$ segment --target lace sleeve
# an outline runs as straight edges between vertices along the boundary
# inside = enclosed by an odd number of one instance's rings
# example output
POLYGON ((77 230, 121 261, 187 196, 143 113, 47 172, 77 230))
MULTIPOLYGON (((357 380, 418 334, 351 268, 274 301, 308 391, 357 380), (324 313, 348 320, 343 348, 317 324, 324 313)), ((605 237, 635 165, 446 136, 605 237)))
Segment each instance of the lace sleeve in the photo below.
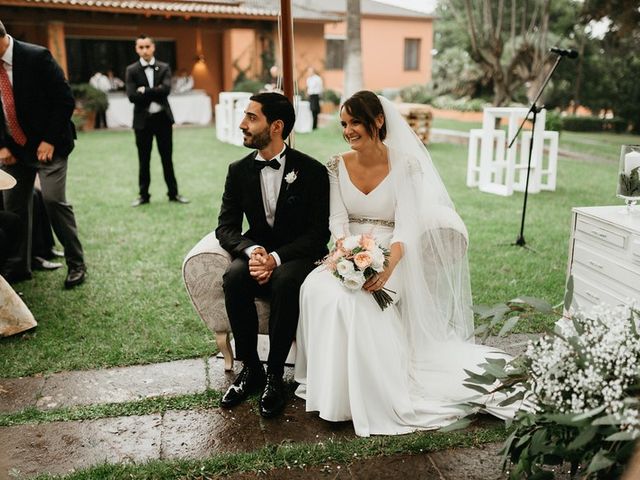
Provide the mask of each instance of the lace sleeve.
POLYGON ((334 240, 350 235, 349 226, 348 213, 342 197, 339 181, 339 164, 341 160, 341 155, 333 155, 326 164, 329 178, 330 188, 330 208, 329 225, 333 241, 334 240))

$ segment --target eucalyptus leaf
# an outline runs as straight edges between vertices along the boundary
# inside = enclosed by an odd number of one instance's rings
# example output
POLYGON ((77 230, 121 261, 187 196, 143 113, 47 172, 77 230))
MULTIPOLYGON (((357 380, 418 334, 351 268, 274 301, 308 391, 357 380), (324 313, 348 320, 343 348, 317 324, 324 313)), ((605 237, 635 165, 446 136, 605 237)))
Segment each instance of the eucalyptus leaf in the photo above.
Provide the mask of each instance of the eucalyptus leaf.
POLYGON ((536 454, 545 452, 547 449, 547 433, 546 429, 541 429, 536 431, 533 435, 531 439, 530 449, 531 453, 536 454))
POLYGON ((608 458, 605 450, 599 450, 595 455, 589 465, 587 469, 587 473, 592 473, 604 469, 614 464, 614 460, 608 458))
POLYGON ((509 397, 498 404, 498 406, 503 407, 508 406, 516 402, 521 401, 524 399, 524 392, 521 392, 509 397))
POLYGON ((621 425, 621 420, 617 419, 615 415, 611 414, 603 417, 598 418, 592 422, 592 425, 621 425))
POLYGON ((472 420, 468 417, 463 417, 452 423, 438 430, 444 433, 453 431, 463 429, 467 427, 471 424, 472 420))
POLYGON ((553 307, 546 301, 542 299, 534 297, 525 296, 521 296, 520 299, 523 302, 531 306, 541 313, 549 314, 553 313, 553 307))
POLYGON ((574 416, 574 421, 579 421, 590 418, 600 413, 606 409, 606 405, 602 405, 582 413, 574 416))
POLYGON ((500 330, 498 334, 499 338, 504 336, 516 326, 520 318, 517 314, 514 316, 509 318, 504 324, 500 330))
POLYGON ((479 385, 475 384, 464 383, 463 386, 470 389, 477 391, 483 394, 488 394, 491 392, 479 385))
POLYGON ((608 436, 605 439, 605 441, 629 441, 637 439, 640 435, 639 431, 621 431, 608 436))
POLYGON ((573 297, 574 288, 574 284, 573 275, 570 275, 567 281, 564 298, 564 308, 567 312, 570 309, 573 297))
POLYGON ((496 377, 492 375, 488 374, 478 374, 464 368, 464 371, 470 378, 465 380, 471 380, 475 383, 483 385, 491 385, 496 382, 496 377))
POLYGON ((596 427, 589 427, 582 430, 576 438, 567 445, 567 450, 576 450, 584 446, 590 442, 596 435, 598 428, 596 427))

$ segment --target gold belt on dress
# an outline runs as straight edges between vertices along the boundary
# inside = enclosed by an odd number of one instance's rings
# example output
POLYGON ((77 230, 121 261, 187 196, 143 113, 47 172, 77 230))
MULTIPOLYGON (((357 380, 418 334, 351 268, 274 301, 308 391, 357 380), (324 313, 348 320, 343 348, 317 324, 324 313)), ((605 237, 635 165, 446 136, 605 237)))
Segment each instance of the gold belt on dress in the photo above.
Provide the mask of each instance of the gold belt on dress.
POLYGON ((348 218, 350 223, 367 224, 371 224, 378 225, 391 228, 395 228, 395 222, 393 221, 379 219, 375 219, 363 217, 359 217, 349 216, 348 218))

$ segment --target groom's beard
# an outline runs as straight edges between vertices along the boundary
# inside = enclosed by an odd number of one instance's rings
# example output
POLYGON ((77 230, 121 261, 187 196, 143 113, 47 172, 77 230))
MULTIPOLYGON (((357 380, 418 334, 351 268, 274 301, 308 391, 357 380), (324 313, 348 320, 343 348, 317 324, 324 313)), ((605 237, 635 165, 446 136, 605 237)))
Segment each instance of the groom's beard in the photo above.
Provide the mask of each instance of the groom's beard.
POLYGON ((242 144, 246 147, 261 150, 268 146, 271 141, 269 127, 266 127, 263 131, 252 134, 247 131, 248 130, 243 130, 243 133, 246 137, 242 144))

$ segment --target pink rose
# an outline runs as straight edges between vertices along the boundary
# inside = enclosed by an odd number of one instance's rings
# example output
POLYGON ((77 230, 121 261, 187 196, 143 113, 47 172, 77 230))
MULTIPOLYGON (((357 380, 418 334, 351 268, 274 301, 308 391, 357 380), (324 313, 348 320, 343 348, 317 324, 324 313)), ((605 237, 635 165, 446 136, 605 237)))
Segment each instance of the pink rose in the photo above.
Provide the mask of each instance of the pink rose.
POLYGON ((366 250, 371 251, 375 249, 376 245, 375 241, 372 237, 367 235, 363 235, 360 242, 362 247, 366 250))
POLYGON ((358 268, 362 271, 371 265, 372 261, 371 254, 367 251, 361 251, 354 256, 354 262, 358 268))

